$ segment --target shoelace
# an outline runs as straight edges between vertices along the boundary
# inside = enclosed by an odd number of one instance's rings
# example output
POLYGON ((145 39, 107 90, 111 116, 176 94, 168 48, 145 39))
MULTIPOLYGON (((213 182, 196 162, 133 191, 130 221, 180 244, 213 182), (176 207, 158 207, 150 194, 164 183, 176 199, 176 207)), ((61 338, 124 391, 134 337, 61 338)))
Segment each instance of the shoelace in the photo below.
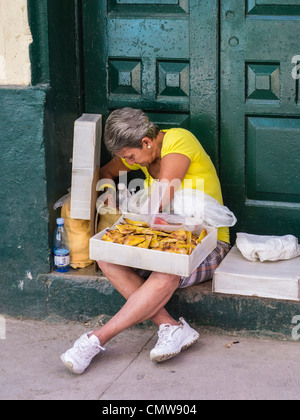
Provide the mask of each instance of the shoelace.
POLYGON ((105 348, 101 346, 96 343, 91 344, 93 345, 88 345, 83 342, 84 343, 81 343, 74 349, 77 354, 82 358, 85 359, 89 359, 89 358, 94 356, 94 355, 99 352, 95 349, 98 348, 104 351, 105 351, 105 348))
POLYGON ((172 337, 175 332, 180 328, 182 328, 182 325, 179 325, 178 327, 174 329, 174 326, 172 326, 169 324, 165 324, 158 332, 159 339, 156 345, 156 347, 163 346, 167 344, 172 341, 172 337))

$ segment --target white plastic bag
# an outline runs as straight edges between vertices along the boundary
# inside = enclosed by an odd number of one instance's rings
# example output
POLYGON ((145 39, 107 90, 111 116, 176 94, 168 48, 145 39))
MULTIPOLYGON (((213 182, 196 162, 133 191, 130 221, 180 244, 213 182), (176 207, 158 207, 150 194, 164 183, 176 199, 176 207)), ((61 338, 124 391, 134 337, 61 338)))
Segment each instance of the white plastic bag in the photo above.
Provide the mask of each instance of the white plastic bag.
POLYGON ((176 192, 174 196, 174 213, 195 219, 197 222, 203 220, 204 223, 215 227, 231 227, 236 224, 237 220, 234 214, 227 207, 222 205, 216 200, 207 194, 199 190, 191 189, 183 189, 176 192))
MULTIPOLYGON (((200 190, 190 189, 186 188, 175 192, 174 197, 168 207, 164 209, 163 213, 173 213, 181 216, 185 219, 185 223, 189 225, 205 224, 216 227, 222 227, 226 226, 231 227, 235 225, 237 220, 234 214, 226 207, 222 205, 216 200, 200 190)), ((136 214, 150 214, 152 208, 154 214, 158 212, 159 204, 159 199, 161 200, 167 185, 166 183, 160 183, 156 182, 148 189, 141 190, 137 193, 131 196, 128 202, 128 212, 136 214)))
POLYGON ((69 188, 67 194, 63 196, 59 199, 57 201, 53 206, 53 209, 56 210, 61 207, 69 200, 70 200, 71 196, 71 188, 69 188))
MULTIPOLYGON (((149 188, 141 190, 134 194, 129 197, 128 202, 128 212, 135 214, 146 214, 151 215, 158 214, 161 203, 167 189, 169 183, 163 182, 154 182, 149 188)), ((163 209, 163 213, 170 214, 172 212, 171 203, 163 209)))
POLYGON ((258 261, 262 262, 267 261, 288 260, 300 256, 300 247, 298 243, 298 239, 294 235, 276 236, 270 236, 256 235, 244 233, 237 233, 237 238, 236 243, 237 247, 245 258, 251 261, 258 261))
POLYGON ((128 207, 127 211, 123 211, 125 210, 123 209, 122 213, 128 213, 139 214, 141 213, 141 209, 142 207, 148 199, 148 190, 146 189, 142 189, 136 193, 131 195, 127 203, 128 207))

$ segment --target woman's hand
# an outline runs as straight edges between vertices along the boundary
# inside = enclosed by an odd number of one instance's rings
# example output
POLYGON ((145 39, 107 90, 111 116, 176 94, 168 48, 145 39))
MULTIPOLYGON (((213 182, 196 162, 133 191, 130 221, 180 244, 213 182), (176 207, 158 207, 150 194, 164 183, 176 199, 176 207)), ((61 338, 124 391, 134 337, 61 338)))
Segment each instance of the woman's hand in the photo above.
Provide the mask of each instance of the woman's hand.
POLYGON ((113 159, 100 169, 99 180, 97 184, 97 191, 103 191, 97 201, 97 210, 99 211, 101 207, 108 206, 109 208, 118 210, 116 203, 117 191, 116 186, 114 180, 119 177, 121 172, 129 172, 130 170, 122 161, 118 156, 113 159))

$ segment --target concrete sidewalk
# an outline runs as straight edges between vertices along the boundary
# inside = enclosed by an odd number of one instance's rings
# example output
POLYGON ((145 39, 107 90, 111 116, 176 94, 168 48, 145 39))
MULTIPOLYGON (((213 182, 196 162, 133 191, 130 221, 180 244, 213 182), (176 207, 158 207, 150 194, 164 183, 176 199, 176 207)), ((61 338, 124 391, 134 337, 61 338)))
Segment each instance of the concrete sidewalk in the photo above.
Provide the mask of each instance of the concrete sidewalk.
POLYGON ((150 327, 134 328, 123 333, 108 343, 106 352, 95 358, 86 372, 80 376, 75 375, 68 371, 61 362, 59 356, 84 332, 91 330, 97 325, 92 320, 88 325, 50 318, 47 322, 6 318, 6 339, 0 339, 0 400, 149 400, 153 401, 172 400, 296 400, 300 399, 300 384, 299 367, 300 351, 299 342, 252 338, 243 336, 231 336, 220 333, 214 334, 197 328, 201 335, 199 341, 176 357, 160 364, 152 363, 148 354, 157 341, 156 329, 150 327))

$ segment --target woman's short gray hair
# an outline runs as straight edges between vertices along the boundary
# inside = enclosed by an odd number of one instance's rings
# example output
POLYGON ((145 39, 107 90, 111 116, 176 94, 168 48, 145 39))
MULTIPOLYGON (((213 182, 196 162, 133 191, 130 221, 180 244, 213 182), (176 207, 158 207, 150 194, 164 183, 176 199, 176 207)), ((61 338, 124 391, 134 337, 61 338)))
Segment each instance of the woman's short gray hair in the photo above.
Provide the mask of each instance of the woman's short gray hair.
POLYGON ((153 123, 150 120, 142 110, 129 108, 124 108, 122 109, 118 109, 112 112, 106 122, 104 136, 104 141, 108 151, 113 155, 115 155, 124 148, 142 148, 142 140, 144 137, 148 137, 153 140, 159 134, 159 128, 153 123))

